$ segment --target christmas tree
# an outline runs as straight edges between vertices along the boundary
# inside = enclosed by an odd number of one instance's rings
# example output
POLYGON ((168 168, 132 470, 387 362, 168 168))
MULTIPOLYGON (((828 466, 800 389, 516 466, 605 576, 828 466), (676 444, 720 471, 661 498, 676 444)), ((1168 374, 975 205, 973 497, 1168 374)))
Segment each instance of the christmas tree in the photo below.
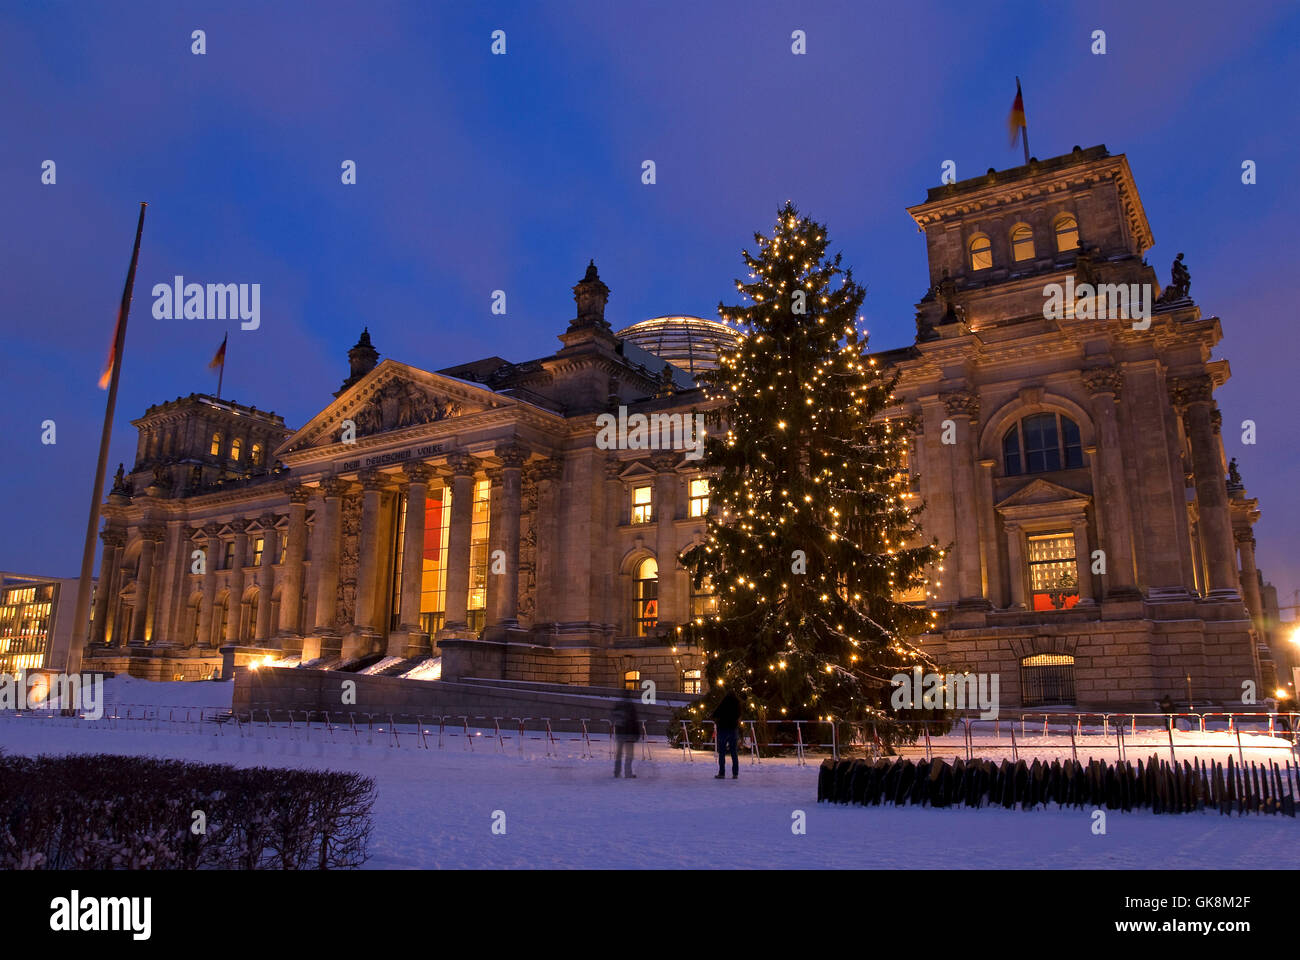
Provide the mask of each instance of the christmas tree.
POLYGON ((927 609, 898 600, 905 591, 925 593, 926 571, 942 559, 938 546, 921 542, 918 498, 911 494, 905 470, 906 424, 881 415, 892 407, 895 376, 884 374, 865 353, 866 335, 858 312, 866 295, 837 255, 828 259, 826 229, 785 204, 771 237, 755 234, 757 252, 743 252, 751 280, 736 284, 747 305, 719 306, 720 316, 744 335, 703 384, 707 395, 715 402, 705 454, 711 473, 711 511, 706 541, 682 557, 698 586, 713 586, 717 612, 695 620, 689 629, 702 651, 713 699, 729 688, 760 719, 825 719, 859 721, 888 711, 893 674, 933 665, 915 639, 932 621, 927 609))

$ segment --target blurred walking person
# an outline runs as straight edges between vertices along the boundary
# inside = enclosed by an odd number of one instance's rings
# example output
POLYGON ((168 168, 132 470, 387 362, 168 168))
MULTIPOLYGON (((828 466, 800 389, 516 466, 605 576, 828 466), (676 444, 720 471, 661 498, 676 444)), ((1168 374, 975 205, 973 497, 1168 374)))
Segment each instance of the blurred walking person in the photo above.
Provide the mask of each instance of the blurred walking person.
POLYGON ((627 692, 622 699, 615 704, 613 720, 616 746, 614 777, 637 778, 632 772, 632 762, 636 744, 640 738, 640 722, 633 692, 627 692), (620 775, 620 763, 623 770, 620 775))

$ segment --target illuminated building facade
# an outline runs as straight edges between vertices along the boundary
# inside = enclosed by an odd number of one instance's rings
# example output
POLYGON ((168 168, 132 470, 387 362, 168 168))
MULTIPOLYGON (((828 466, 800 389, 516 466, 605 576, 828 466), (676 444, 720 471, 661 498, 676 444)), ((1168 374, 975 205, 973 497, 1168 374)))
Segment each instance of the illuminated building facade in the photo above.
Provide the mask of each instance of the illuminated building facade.
MULTIPOLYGON (((140 418, 137 463, 119 478, 105 508, 101 579, 88 658, 109 668, 164 679, 208 676, 226 653, 236 664, 266 656, 329 667, 388 657, 393 676, 428 656, 442 656, 442 675, 621 686, 652 678, 664 690, 697 692, 703 666, 684 626, 714 609, 708 590, 695 590, 676 557, 703 537, 709 502, 708 475, 678 450, 607 450, 598 446, 596 416, 625 406, 632 413, 686 414, 708 406, 692 375, 713 365, 728 328, 700 318, 657 318, 614 332, 604 316, 608 290, 592 266, 574 289, 577 310, 555 354, 518 364, 496 356, 435 372, 379 356, 366 331, 349 353, 350 375, 328 406, 297 430, 272 413, 198 394, 152 408, 140 418)), ((1225 461, 1213 391, 1230 376, 1226 360, 1213 358, 1221 321, 1203 316, 1178 277, 1163 291, 1143 256, 1154 242, 1127 161, 1098 147, 933 189, 910 212, 926 237, 930 287, 918 306, 914 344, 872 356, 900 374, 893 415, 913 424, 908 463, 925 533, 950 549, 931 583, 939 623, 924 645, 946 666, 998 673, 1004 708, 1061 703, 1147 709, 1161 696, 1240 702, 1243 681, 1270 683, 1271 664, 1253 620, 1261 612, 1252 530, 1259 509, 1225 461), (1047 289, 1069 284, 1149 285, 1152 309, 1146 323, 1087 315, 1072 303, 1060 318, 1046 314, 1047 289)))

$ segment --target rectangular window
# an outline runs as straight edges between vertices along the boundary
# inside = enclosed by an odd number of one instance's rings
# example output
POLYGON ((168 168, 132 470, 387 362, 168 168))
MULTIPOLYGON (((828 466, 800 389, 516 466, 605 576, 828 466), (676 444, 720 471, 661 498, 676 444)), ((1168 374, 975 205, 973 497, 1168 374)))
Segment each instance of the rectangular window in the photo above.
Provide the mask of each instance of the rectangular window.
POLYGON ((632 492, 632 510, 631 523, 636 524, 650 523, 652 519, 652 487, 648 485, 634 488, 632 492))
POLYGON ((452 497, 450 488, 444 487, 436 490, 430 490, 426 502, 424 542, 422 558, 421 605, 421 630, 433 634, 445 624, 446 556, 448 546, 452 497))
POLYGON ((254 541, 254 548, 251 566, 260 566, 265 546, 265 537, 257 537, 254 541))
POLYGON ((403 494, 397 497, 397 521, 394 539, 393 555, 391 560, 392 578, 391 576, 392 592, 390 600, 390 630, 396 630, 401 624, 401 604, 407 499, 403 494))
POLYGON ((287 543, 288 537, 286 535, 281 537, 279 557, 278 563, 282 565, 285 563, 287 555, 287 543))
POLYGON ((682 692, 689 694, 698 694, 702 693, 702 671, 699 669, 685 670, 682 673, 682 692))
POLYGON ((1074 534, 1067 532, 1027 536, 1028 568, 1033 610, 1040 611, 1067 609, 1075 605, 1079 599, 1074 534))
POLYGON ((1025 454, 1028 472, 1033 473, 1059 470, 1061 466, 1061 453, 1058 445, 1056 419, 1054 413, 1027 417, 1022 423, 1025 442, 1025 454))
POLYGON ((470 543, 470 573, 467 603, 467 625, 472 629, 481 629, 485 625, 486 603, 486 590, 488 571, 488 542, 490 518, 490 480, 484 479, 475 482, 470 543))
POLYGON ((221 569, 229 569, 233 566, 234 552, 234 541, 226 541, 224 547, 224 554, 221 569))
POLYGON ((690 615, 692 619, 701 619, 705 617, 711 617, 717 614, 718 604, 711 578, 706 576, 698 588, 693 586, 690 601, 690 615))
POLYGON ((640 692, 640 672, 635 670, 625 671, 624 678, 624 690, 640 692))
POLYGON ((694 518, 707 516, 709 506, 710 482, 708 478, 697 478, 689 481, 689 516, 694 518))

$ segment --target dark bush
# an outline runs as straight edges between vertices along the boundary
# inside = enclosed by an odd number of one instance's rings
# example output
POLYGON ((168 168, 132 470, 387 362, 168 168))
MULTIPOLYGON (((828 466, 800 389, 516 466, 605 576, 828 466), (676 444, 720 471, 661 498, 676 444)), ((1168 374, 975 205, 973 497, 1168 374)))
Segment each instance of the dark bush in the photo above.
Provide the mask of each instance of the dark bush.
POLYGON ((365 862, 375 793, 372 779, 350 772, 239 767, 143 757, 81 755, 28 757, 0 755, 0 869, 352 869, 365 862), (203 812, 203 830, 195 833, 196 812, 203 812))

